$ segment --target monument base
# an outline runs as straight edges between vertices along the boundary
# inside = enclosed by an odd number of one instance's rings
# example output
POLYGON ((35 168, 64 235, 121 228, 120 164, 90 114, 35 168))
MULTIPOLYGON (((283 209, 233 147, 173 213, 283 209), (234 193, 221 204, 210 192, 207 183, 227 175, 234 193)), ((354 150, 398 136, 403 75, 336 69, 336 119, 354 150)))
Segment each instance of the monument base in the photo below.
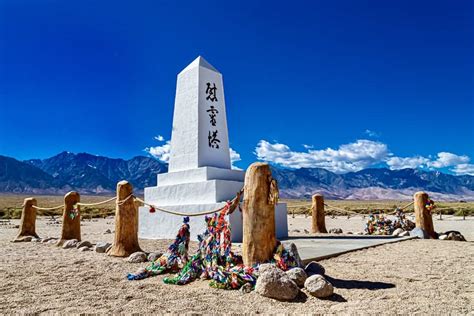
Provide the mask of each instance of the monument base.
MULTIPOLYGON (((151 214, 147 206, 139 208, 139 238, 146 239, 175 239, 178 230, 183 222, 183 217, 165 213, 158 210, 151 214)), ((277 239, 283 239, 288 237, 287 211, 287 207, 286 203, 278 203, 275 208, 275 215, 276 235, 277 239)), ((195 213, 219 208, 225 206, 225 202, 220 203, 202 204, 174 206, 161 206, 162 208, 173 211, 195 213)), ((228 218, 231 228, 231 236, 232 242, 241 242, 243 237, 242 226, 242 215, 238 208, 228 218)), ((206 224, 203 216, 198 216, 194 217, 190 217, 190 239, 197 242, 197 235, 202 234, 206 229, 206 224)))

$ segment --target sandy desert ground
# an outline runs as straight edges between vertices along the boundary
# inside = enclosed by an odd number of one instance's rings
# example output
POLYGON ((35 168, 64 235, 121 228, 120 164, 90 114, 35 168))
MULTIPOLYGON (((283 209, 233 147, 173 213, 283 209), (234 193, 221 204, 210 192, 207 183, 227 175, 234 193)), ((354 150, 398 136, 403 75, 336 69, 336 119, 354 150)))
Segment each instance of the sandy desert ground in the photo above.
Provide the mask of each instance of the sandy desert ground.
MULTIPOLYGON (((197 281, 185 286, 166 285, 162 281, 163 276, 137 281, 126 281, 125 275, 146 264, 132 264, 118 258, 113 258, 94 252, 80 252, 76 249, 64 250, 48 244, 36 243, 10 243, 18 231, 9 225, 0 225, 0 275, 3 279, 0 283, 0 313, 163 313, 167 312, 186 313, 345 313, 383 313, 474 314, 474 218, 470 217, 466 220, 451 217, 441 221, 435 220, 435 228, 439 231, 454 229, 462 232, 469 242, 430 240, 411 240, 358 251, 321 261, 325 268, 329 279, 335 285, 335 295, 326 300, 317 299, 302 292, 295 302, 282 302, 260 296, 256 293, 244 294, 239 291, 229 291, 210 288, 207 281, 197 281)), ((113 240, 113 234, 103 234, 107 229, 114 230, 113 219, 85 220, 81 227, 83 239, 93 242, 113 240)), ((345 231, 363 231, 364 223, 361 217, 348 218, 342 217, 332 219, 327 217, 327 228, 340 227, 345 231)), ((48 225, 49 219, 41 216, 37 223, 37 231, 42 237, 60 235, 60 225, 48 225)), ((290 234, 305 234, 303 229, 309 229, 310 218, 289 216, 290 234)), ((146 251, 164 251, 170 241, 141 240, 141 246, 146 251)))

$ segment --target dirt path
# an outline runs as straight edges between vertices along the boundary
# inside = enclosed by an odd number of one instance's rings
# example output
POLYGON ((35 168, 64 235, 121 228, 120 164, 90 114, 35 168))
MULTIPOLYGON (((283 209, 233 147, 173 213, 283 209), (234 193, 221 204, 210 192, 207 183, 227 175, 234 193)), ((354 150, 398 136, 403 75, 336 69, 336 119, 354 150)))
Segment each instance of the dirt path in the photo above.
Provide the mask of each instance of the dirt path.
MULTIPOLYGON (((386 245, 351 253, 320 262, 325 266, 330 281, 335 285, 335 294, 330 300, 319 300, 302 293, 296 302, 281 302, 262 297, 254 293, 243 294, 238 291, 227 291, 210 288, 207 281, 197 281, 187 286, 175 286, 163 284, 161 276, 140 281, 128 281, 124 278, 127 272, 132 272, 145 264, 131 264, 119 259, 93 252, 80 252, 76 249, 64 250, 51 245, 34 243, 9 243, 18 230, 0 226, 0 275, 3 279, 0 285, 0 313, 18 312, 23 313, 57 312, 68 313, 115 313, 198 312, 205 313, 222 312, 245 313, 402 313, 445 314, 449 312, 456 314, 474 314, 474 242, 415 240, 386 245)), ((111 241, 113 234, 103 234, 106 229, 113 229, 113 220, 99 220, 95 222, 84 222, 82 228, 83 240, 96 241, 111 241)), ((48 220, 41 218, 38 222, 37 232, 43 236, 57 236, 61 227, 47 225, 48 220)), ((145 251, 157 250, 165 251, 168 241, 140 241, 145 251)), ((341 217, 330 224, 342 226, 348 223, 341 217)), ((290 219, 291 227, 298 227, 298 219, 290 219)))

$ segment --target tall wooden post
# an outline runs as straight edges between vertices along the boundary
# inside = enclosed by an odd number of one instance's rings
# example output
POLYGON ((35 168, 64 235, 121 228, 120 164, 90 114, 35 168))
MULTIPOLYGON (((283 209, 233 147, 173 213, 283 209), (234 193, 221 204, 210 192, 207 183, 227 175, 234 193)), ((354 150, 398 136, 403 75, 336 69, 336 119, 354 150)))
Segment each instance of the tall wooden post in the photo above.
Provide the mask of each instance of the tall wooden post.
POLYGON ((269 260, 272 256, 276 245, 275 226, 275 206, 269 197, 271 192, 272 180, 271 171, 268 164, 258 162, 250 165, 246 172, 245 179, 243 208, 243 240, 242 244, 243 262, 246 266, 251 266, 255 264, 269 260))
POLYGON ((133 187, 128 181, 120 181, 117 185, 117 195, 115 217, 115 231, 114 242, 111 249, 107 254, 111 256, 122 257, 126 257, 135 252, 141 251, 138 240, 138 213, 132 196, 133 192, 133 187))
POLYGON ((65 195, 64 200, 64 208, 63 215, 62 232, 61 237, 57 245, 62 246, 64 242, 68 240, 75 239, 79 241, 81 240, 80 219, 80 207, 75 205, 80 202, 80 193, 72 191, 65 195))
POLYGON ((312 196, 312 233, 327 233, 327 230, 325 224, 325 215, 324 202, 324 198, 321 194, 316 194, 312 196))
POLYGON ((18 236, 16 237, 14 241, 23 241, 24 238, 29 236, 33 237, 38 238, 35 230, 36 218, 36 209, 33 207, 37 205, 37 202, 35 198, 25 198, 23 206, 20 224, 18 236))
POLYGON ((431 238, 436 239, 437 237, 436 233, 435 233, 433 224, 432 215, 430 211, 426 207, 429 199, 428 195, 424 192, 416 192, 414 195, 414 203, 415 217, 416 227, 423 229, 431 238))

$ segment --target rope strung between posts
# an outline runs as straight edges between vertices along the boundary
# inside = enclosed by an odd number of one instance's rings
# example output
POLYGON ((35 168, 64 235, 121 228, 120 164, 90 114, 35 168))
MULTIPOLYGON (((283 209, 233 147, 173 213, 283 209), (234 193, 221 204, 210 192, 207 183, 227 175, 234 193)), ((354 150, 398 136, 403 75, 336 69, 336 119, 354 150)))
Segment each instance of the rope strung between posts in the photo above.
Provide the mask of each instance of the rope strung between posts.
POLYGON ((31 207, 37 210, 49 211, 54 210, 58 210, 64 207, 64 205, 60 205, 55 207, 45 208, 47 207, 40 207, 32 205, 31 207))
POLYGON ((358 215, 362 215, 354 211, 351 211, 344 209, 324 203, 324 205, 330 208, 334 208, 333 209, 341 211, 346 213, 358 215))
MULTIPOLYGON (((141 199, 135 196, 134 195, 134 199, 139 202, 155 210, 158 210, 163 212, 166 213, 179 216, 188 216, 190 217, 207 215, 222 211, 226 206, 221 207, 213 210, 194 213, 189 213, 167 210, 150 203, 148 203, 141 199)), ((237 206, 240 201, 240 198, 243 192, 243 187, 232 200, 227 203, 231 204, 228 214, 230 214, 235 210, 237 206)))
POLYGON ((400 208, 397 209, 403 210, 414 204, 414 201, 411 202, 404 206, 400 208))
POLYGON ((76 206, 82 206, 89 207, 96 206, 108 203, 113 201, 116 200, 116 197, 114 197, 107 200, 99 202, 91 203, 85 203, 79 202, 74 205, 76 206))

